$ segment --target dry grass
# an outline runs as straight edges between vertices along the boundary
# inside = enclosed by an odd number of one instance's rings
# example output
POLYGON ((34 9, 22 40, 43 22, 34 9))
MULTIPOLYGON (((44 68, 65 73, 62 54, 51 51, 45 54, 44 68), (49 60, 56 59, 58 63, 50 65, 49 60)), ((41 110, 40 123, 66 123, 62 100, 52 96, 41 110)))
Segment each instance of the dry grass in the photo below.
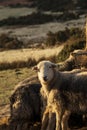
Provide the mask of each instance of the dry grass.
POLYGON ((33 69, 29 68, 31 69, 27 68, 22 68, 24 69, 20 69, 8 70, 0 71, 0 107, 5 105, 9 103, 9 98, 16 84, 17 84, 21 81, 29 77, 30 76, 34 75, 35 72, 31 70, 33 69))
POLYGON ((39 61, 43 59, 49 59, 53 60, 53 56, 54 57, 58 56, 59 52, 63 49, 63 45, 59 47, 58 47, 43 49, 27 49, 13 50, 0 52, 0 70, 9 69, 20 68, 33 66, 34 65, 39 61))
POLYGON ((0 125, 7 124, 8 124, 8 117, 2 117, 4 118, 0 118, 0 125))
MULTIPOLYGON (((9 98, 11 95, 13 91, 15 86, 21 81, 25 80, 25 79, 34 75, 35 75, 36 72, 31 70, 33 69, 31 68, 21 68, 23 69, 18 69, 8 70, 0 71, 0 124, 6 123, 5 122, 9 116, 9 110, 10 112, 9 107, 9 98), (4 117, 6 118, 3 118, 4 117)), ((1 130, 2 130, 2 128, 0 129, 1 130)))
POLYGON ((15 61, 22 61, 22 60, 26 61, 30 58, 32 57, 33 60, 33 58, 37 60, 44 56, 45 57, 53 56, 54 55, 58 55, 58 54, 61 50, 63 47, 64 46, 59 46, 61 47, 57 47, 45 49, 27 49, 13 50, 0 52, 0 63, 3 62, 7 62, 11 63, 15 61))
MULTIPOLYGON (((22 67, 24 67, 24 65, 29 63, 30 65, 31 66, 36 64, 36 62, 40 61, 38 60, 43 60, 46 56, 49 60, 50 57, 50 60, 55 61, 55 57, 56 57, 63 47, 64 46, 59 46, 61 47, 50 48, 42 50, 43 49, 28 49, 18 50, 8 51, 0 52, 0 65, 2 68, 2 70, 4 66, 4 70, 7 66, 8 68, 11 67, 15 68, 22 67), (18 64, 18 67, 17 66, 18 64)), ((35 73, 31 68, 15 69, 11 70, 11 68, 7 70, 0 71, 0 106, 5 105, 9 103, 9 96, 10 96, 12 91, 13 91, 15 85, 24 79, 28 77, 33 75, 35 73)))
POLYGON ((78 65, 77 68, 78 66, 87 68, 87 55, 80 55, 76 57, 76 64, 78 65))

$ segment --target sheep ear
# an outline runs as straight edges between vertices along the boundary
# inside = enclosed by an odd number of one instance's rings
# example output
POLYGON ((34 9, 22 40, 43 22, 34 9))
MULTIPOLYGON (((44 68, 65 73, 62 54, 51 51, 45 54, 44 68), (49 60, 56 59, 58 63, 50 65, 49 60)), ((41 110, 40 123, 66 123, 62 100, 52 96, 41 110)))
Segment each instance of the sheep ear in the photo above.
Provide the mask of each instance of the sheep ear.
POLYGON ((35 65, 32 69, 37 71, 38 69, 37 65, 36 67, 35 65))
POLYGON ((52 68, 56 68, 58 66, 56 64, 52 63, 52 68))

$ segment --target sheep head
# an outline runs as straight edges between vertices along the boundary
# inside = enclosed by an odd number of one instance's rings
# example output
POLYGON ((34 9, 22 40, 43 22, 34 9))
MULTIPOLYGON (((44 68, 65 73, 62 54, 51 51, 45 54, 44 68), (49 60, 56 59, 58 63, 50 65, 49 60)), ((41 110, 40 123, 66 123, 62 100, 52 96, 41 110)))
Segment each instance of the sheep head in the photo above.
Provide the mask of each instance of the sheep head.
POLYGON ((54 75, 54 69, 55 71, 54 67, 55 69, 57 65, 49 61, 42 61, 38 63, 37 66, 34 67, 34 71, 35 69, 38 73, 38 77, 41 83, 44 84, 48 83, 53 79, 54 75))

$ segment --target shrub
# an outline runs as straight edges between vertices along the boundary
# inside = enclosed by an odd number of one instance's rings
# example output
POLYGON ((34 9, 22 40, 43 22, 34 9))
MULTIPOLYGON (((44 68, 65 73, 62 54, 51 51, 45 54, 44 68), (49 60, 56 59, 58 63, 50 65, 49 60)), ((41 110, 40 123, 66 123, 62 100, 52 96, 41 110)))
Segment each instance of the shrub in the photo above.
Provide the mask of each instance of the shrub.
POLYGON ((38 62, 33 58, 29 58, 26 65, 28 66, 26 67, 30 67, 33 66, 38 62))
POLYGON ((54 14, 49 14, 43 13, 40 11, 36 11, 38 12, 33 12, 32 14, 25 16, 21 16, 17 18, 18 17, 10 17, 6 19, 0 20, 0 26, 7 26, 22 25, 34 25, 41 24, 49 22, 56 20, 58 21, 59 19, 59 21, 62 20, 62 21, 74 19, 78 18, 80 16, 75 15, 77 14, 66 12, 68 13, 64 12, 65 13, 58 15, 59 14, 52 15, 54 14))
POLYGON ((60 42, 64 42, 69 38, 69 34, 68 36, 66 30, 65 31, 60 31, 56 33, 56 40, 60 42))
POLYGON ((85 33, 84 29, 78 28, 72 28, 70 29, 69 30, 70 36, 73 36, 77 38, 85 38, 85 33))
POLYGON ((69 56, 70 54, 70 52, 74 51, 76 49, 81 49, 85 48, 85 40, 83 40, 77 39, 79 40, 74 41, 76 40, 72 40, 72 43, 69 43, 65 44, 63 49, 59 54, 57 60, 58 62, 66 60, 69 56))
POLYGON ((73 28, 69 29, 67 28, 63 31, 59 31, 55 33, 54 33, 50 31, 47 33, 47 36, 45 44, 48 46, 53 46, 57 44, 57 45, 61 45, 60 44, 65 42, 69 39, 73 38, 76 39, 80 38, 81 40, 81 38, 84 39, 85 39, 85 35, 84 30, 83 30, 79 28, 73 28))
POLYGON ((24 43, 20 41, 16 38, 10 37, 8 33, 6 34, 1 34, 0 37, 0 49, 17 49, 22 47, 23 44, 24 43))
POLYGON ((39 12, 41 11, 36 11, 38 12, 35 12, 29 15, 25 16, 21 16, 17 18, 13 17, 10 17, 6 19, 1 20, 0 22, 0 26, 5 26, 5 25, 9 26, 14 25, 29 25, 42 24, 48 22, 53 21, 55 17, 50 14, 46 14, 39 12))
POLYGON ((67 11, 66 11, 59 17, 62 21, 66 20, 65 21, 74 19, 78 19, 79 17, 80 16, 76 13, 71 12, 67 11))
POLYGON ((52 46, 56 44, 56 41, 55 34, 50 31, 47 33, 47 38, 45 44, 48 46, 52 46))
POLYGON ((47 11, 48 10, 57 11, 66 9, 66 6, 64 5, 70 5, 68 4, 72 3, 72 1, 66 0, 60 0, 62 1, 54 0, 55 1, 51 0, 37 0, 37 8, 41 10, 46 10, 47 11))

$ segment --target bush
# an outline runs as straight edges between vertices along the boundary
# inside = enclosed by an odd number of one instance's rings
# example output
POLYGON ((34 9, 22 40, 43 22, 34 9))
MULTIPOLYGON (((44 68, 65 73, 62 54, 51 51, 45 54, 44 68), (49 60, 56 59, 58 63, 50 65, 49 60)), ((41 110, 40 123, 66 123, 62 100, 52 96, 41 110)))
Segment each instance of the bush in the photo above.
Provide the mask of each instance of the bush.
POLYGON ((47 36, 45 44, 48 46, 60 45, 60 44, 65 42, 69 39, 73 38, 76 39, 80 39, 78 38, 83 39, 85 39, 85 35, 84 30, 83 30, 79 28, 73 28, 69 29, 67 28, 63 31, 59 31, 55 33, 54 33, 50 31, 47 33, 47 36))
POLYGON ((78 50, 76 49, 81 49, 85 48, 85 41, 83 40, 77 39, 79 40, 75 40, 77 41, 72 40, 72 43, 69 43, 65 44, 63 49, 59 54, 57 58, 57 60, 58 62, 66 60, 69 56, 71 54, 69 53, 75 50, 75 49, 78 50))
POLYGON ((56 33, 56 40, 60 42, 65 42, 69 37, 69 35, 67 35, 67 31, 66 30, 64 31, 60 31, 56 33))
POLYGON ((23 42, 20 41, 16 38, 10 37, 9 34, 1 34, 0 37, 0 49, 3 49, 1 50, 6 49, 4 50, 9 49, 18 49, 22 47, 23 43, 23 42))
POLYGON ((35 12, 29 15, 25 16, 21 16, 17 18, 13 17, 10 17, 6 19, 1 20, 0 22, 0 26, 5 26, 5 25, 9 26, 14 25, 29 25, 42 24, 48 22, 53 21, 55 17, 50 14, 45 14, 38 11, 39 12, 35 12))
POLYGON ((69 30, 70 36, 73 36, 77 38, 85 38, 85 33, 84 29, 78 28, 72 28, 69 30))
POLYGON ((48 46, 52 46, 56 44, 56 39, 55 34, 50 31, 47 33, 47 38, 45 44, 48 46))
POLYGON ((15 17, 10 17, 6 19, 1 20, 0 22, 0 26, 7 26, 22 25, 34 25, 41 24, 54 21, 55 20, 59 21, 62 20, 62 21, 74 19, 78 18, 78 16, 76 14, 67 12, 68 13, 64 12, 65 13, 58 15, 60 14, 55 14, 55 15, 43 13, 40 11, 36 11, 38 12, 33 12, 32 14, 25 16, 21 16, 17 18, 15 17))

